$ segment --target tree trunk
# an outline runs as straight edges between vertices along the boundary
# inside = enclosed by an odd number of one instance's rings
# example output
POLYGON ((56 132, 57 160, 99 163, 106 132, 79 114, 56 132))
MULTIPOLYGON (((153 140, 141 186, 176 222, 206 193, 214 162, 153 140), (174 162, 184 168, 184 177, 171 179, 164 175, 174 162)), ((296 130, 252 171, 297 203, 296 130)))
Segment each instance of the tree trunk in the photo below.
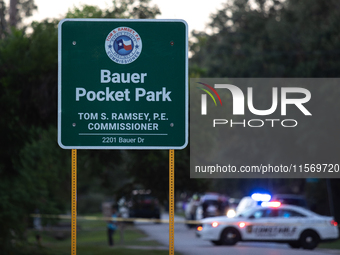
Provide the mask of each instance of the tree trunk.
POLYGON ((0 0, 0 39, 4 38, 7 28, 7 25, 5 17, 5 11, 6 7, 4 1, 2 0, 0 0))
POLYGON ((18 9, 17 8, 18 0, 10 0, 9 15, 10 16, 9 19, 9 24, 12 28, 12 26, 16 27, 18 21, 17 18, 18 9))

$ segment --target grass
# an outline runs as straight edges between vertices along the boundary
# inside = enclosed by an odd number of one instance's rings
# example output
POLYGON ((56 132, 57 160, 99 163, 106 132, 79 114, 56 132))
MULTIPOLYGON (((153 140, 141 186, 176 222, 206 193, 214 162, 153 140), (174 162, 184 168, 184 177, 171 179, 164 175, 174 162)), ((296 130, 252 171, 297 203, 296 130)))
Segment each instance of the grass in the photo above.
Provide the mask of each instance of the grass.
POLYGON ((176 212, 175 215, 178 216, 186 218, 185 217, 185 212, 176 212))
POLYGON ((318 248, 327 249, 340 249, 340 241, 339 239, 333 242, 321 243, 318 246, 318 248))
MULTIPOLYGON (((78 220, 77 224, 79 229, 77 231, 77 255, 104 255, 108 254, 129 255, 137 254, 140 255, 164 255, 169 254, 169 250, 160 250, 161 245, 154 240, 149 240, 145 234, 130 224, 126 226, 124 234, 124 243, 120 243, 120 233, 118 228, 114 235, 115 247, 108 247, 107 234, 107 223, 103 221, 94 221, 78 220)), ((32 250, 28 254, 39 254, 58 255, 71 254, 71 246, 70 227, 68 227, 68 231, 63 231, 66 233, 66 237, 62 240, 58 240, 53 237, 56 233, 46 231, 38 233, 41 235, 41 247, 36 246, 37 242, 35 236, 37 232, 33 230, 28 231, 27 236, 32 250)), ((62 220, 61 223, 70 223, 70 221, 62 220)), ((174 253, 178 255, 180 253, 174 253)))
MULTIPOLYGON (((77 243, 77 255, 107 255, 111 254, 120 255, 168 255, 170 250, 158 250, 158 248, 162 246, 156 241, 148 239, 146 235, 141 231, 137 229, 132 225, 127 225, 124 235, 124 244, 120 244, 120 234, 118 229, 114 235, 115 245, 113 248, 109 247, 107 241, 106 222, 102 221, 94 221, 78 220, 77 243)), ((27 247, 26 254, 43 255, 67 255, 71 254, 71 244, 70 231, 68 231, 68 235, 65 239, 57 240, 53 237, 54 232, 39 232, 42 238, 41 243, 41 247, 37 246, 35 237, 36 231, 31 230, 27 232, 28 241, 31 245, 27 247)), ((336 240, 335 242, 323 243, 319 244, 318 248, 325 249, 340 249, 340 240, 336 240)), ((62 220, 61 223, 70 223, 70 221, 62 220)), ((180 255, 179 253, 175 252, 176 255, 180 255)))

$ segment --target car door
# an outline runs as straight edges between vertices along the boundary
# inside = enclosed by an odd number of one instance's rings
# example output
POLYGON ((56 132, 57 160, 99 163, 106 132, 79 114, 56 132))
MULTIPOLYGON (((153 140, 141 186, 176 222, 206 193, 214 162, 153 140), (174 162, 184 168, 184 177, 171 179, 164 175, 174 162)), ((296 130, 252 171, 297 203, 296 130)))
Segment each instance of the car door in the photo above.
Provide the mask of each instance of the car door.
POLYGON ((278 214, 277 209, 273 208, 263 208, 256 210, 248 217, 248 221, 243 232, 243 240, 275 240, 277 235, 276 228, 276 219, 278 214))
POLYGON ((305 222, 306 216, 292 209, 285 209, 283 208, 278 210, 277 223, 278 233, 277 238, 281 240, 297 240, 299 237, 301 230, 302 229, 305 222))
POLYGON ((272 208, 265 211, 260 218, 253 220, 253 225, 252 229, 253 239, 256 240, 280 241, 289 240, 298 240, 301 228, 303 227, 305 216, 296 211, 291 209, 277 208, 272 208))

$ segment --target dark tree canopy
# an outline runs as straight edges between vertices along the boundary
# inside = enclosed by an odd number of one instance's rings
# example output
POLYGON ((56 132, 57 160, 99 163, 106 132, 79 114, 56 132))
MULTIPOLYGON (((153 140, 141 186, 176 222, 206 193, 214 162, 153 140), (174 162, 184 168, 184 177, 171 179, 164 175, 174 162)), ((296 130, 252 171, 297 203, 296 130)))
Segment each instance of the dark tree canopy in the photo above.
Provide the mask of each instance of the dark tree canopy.
POLYGON ((200 32, 193 33, 196 42, 192 45, 191 49, 194 55, 190 62, 192 70, 202 70, 205 77, 338 77, 340 46, 339 36, 340 30, 338 25, 340 18, 339 2, 335 0, 327 1, 318 0, 306 1, 256 1, 256 7, 250 5, 250 1, 244 0, 235 0, 226 2, 223 8, 211 16, 212 20, 208 27, 212 31, 212 35, 200 32))
MULTIPOLYGON (((19 21, 30 14, 34 9, 33 1, 21 1, 16 1, 17 15, 16 27, 8 28, 9 21, 3 18, 9 11, 0 0, 0 29, 1 34, 0 49, 0 129, 2 134, 0 152, 0 246, 2 252, 20 254, 25 252, 21 245, 25 239, 24 232, 26 228, 31 222, 30 214, 38 210, 42 213, 58 214, 63 213, 70 207, 70 151, 62 150, 57 144, 57 107, 58 67, 58 20, 47 20, 31 23, 32 32, 27 34, 24 28, 18 28, 19 21)), ((86 194, 99 191, 111 197, 129 178, 121 166, 122 160, 121 151, 83 151, 78 154, 78 167, 83 170, 84 175, 79 176, 79 194, 86 194)), ((83 6, 67 13, 68 17, 87 17, 130 18, 134 17, 145 18, 154 18, 159 12, 158 8, 149 6, 149 0, 123 0, 112 2, 112 6, 106 11, 93 6, 83 6)))

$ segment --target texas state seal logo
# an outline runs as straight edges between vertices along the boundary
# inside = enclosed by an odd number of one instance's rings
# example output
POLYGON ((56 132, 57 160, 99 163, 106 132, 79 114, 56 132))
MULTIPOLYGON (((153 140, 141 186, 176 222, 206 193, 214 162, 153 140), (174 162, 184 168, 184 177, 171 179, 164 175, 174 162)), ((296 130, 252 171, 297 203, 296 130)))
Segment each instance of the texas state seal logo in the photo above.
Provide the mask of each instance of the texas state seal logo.
POLYGON ((106 38, 105 43, 105 49, 107 54, 110 59, 116 63, 121 64, 128 64, 134 61, 138 58, 141 53, 142 49, 142 41, 139 35, 135 30, 128 27, 119 27, 114 29, 110 32, 106 38))

